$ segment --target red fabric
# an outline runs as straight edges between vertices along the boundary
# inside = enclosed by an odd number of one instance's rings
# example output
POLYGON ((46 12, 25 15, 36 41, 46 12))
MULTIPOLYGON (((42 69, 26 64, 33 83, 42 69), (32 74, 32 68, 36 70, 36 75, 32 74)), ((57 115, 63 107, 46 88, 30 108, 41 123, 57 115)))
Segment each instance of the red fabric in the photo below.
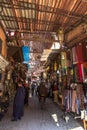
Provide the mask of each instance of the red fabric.
POLYGON ((87 51, 86 44, 81 44, 83 45, 77 45, 77 46, 72 48, 73 62, 73 63, 77 64, 78 63, 84 63, 82 62, 87 61, 87 51))
POLYGON ((81 63, 87 61, 87 46, 86 48, 87 44, 87 43, 83 43, 80 45, 76 46, 76 52, 78 63, 81 63))
POLYGON ((82 45, 79 45, 76 47, 76 51, 78 63, 82 63, 83 61, 83 54, 82 49, 82 45))
POLYGON ((54 85, 53 90, 54 91, 58 90, 58 89, 57 85, 54 85))
POLYGON ((81 64, 78 64, 78 68, 79 72, 80 81, 83 81, 82 70, 81 64))

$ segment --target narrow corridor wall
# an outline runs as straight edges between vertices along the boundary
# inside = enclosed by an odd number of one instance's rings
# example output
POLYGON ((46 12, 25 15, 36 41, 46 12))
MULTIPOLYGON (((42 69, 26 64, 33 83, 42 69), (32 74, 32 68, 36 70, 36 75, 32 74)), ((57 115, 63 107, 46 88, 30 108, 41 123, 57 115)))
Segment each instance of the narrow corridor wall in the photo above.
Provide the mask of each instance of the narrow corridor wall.
POLYGON ((7 55, 7 51, 6 40, 6 36, 2 28, 1 27, 0 25, 0 37, 2 41, 2 48, 1 53, 6 59, 7 55))

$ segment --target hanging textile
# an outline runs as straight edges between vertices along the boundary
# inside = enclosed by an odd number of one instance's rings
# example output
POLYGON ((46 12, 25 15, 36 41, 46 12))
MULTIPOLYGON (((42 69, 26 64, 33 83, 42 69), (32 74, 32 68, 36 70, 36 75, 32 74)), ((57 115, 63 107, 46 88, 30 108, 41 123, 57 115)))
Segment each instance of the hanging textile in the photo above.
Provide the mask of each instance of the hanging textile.
POLYGON ((68 67, 72 67, 72 55, 71 51, 67 51, 66 54, 66 60, 67 58, 66 63, 67 68, 68 67))
POLYGON ((72 50, 73 62, 73 64, 77 64, 78 62, 76 50, 76 47, 73 47, 72 50))
POLYGON ((84 109, 84 97, 83 84, 77 84, 76 90, 77 96, 80 101, 80 105, 81 109, 84 109))
POLYGON ((63 69, 66 69, 67 68, 66 63, 66 53, 65 52, 61 52, 61 64, 63 69))
POLYGON ((82 63, 83 61, 83 54, 82 49, 82 45, 78 45, 77 47, 76 45, 76 52, 78 63, 82 63))
POLYGON ((76 112, 76 101, 77 95, 76 94, 76 90, 73 90, 72 93, 72 111, 75 112, 76 112))
POLYGON ((30 58, 30 47, 28 46, 23 46, 22 49, 23 54, 24 62, 25 63, 29 62, 30 58))
POLYGON ((82 72, 82 68, 81 64, 76 65, 78 66, 79 79, 82 83, 83 80, 82 72))

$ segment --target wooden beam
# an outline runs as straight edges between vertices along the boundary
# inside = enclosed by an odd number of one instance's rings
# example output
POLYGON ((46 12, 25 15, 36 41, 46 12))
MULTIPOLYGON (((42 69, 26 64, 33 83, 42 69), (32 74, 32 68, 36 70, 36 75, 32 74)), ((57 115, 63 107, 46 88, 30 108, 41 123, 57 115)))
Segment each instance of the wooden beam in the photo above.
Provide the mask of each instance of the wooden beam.
MULTIPOLYGON (((21 18, 23 22, 28 23, 30 22, 31 24, 31 19, 30 18, 26 18, 13 16, 7 16, 0 15, 1 16, 0 19, 0 20, 13 21, 17 18, 17 21, 20 22, 21 22, 21 18), (3 17, 3 18, 2 19, 2 17, 3 17)), ((44 20, 32 19, 32 23, 33 22, 36 24, 44 24, 49 25, 49 21, 47 20, 48 21, 44 20)), ((55 21, 55 23, 51 21, 50 23, 51 27, 52 25, 55 26, 60 26, 60 24, 56 23, 55 21)))
POLYGON ((85 42, 87 39, 87 34, 86 33, 82 33, 84 34, 81 34, 77 37, 76 37, 69 42, 67 46, 69 47, 67 48, 71 48, 82 42, 85 42))
MULTIPOLYGON (((58 40, 52 40, 48 39, 44 38, 46 39, 42 38, 29 38, 23 37, 19 38, 21 37, 16 37, 18 41, 19 40, 32 41, 40 42, 44 43, 43 42, 51 43, 52 44, 54 42, 58 42, 58 40)), ((10 37, 11 39, 15 39, 15 37, 10 37)))
POLYGON ((1 21, 0 20, 0 25, 6 37, 6 31, 1 21))
POLYGON ((82 23, 78 25, 78 26, 74 28, 70 31, 65 34, 65 45, 69 46, 67 47, 73 46, 77 43, 85 39, 86 37, 87 39, 86 29, 87 31, 87 24, 84 22, 82 22, 82 23))

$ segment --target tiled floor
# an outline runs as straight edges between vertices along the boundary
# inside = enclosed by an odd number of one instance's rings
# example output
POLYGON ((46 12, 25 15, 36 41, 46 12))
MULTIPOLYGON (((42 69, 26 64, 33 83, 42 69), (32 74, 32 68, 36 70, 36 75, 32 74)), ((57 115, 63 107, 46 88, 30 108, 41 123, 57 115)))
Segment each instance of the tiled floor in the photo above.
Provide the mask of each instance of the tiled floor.
POLYGON ((54 104, 51 100, 47 99, 46 103, 43 110, 41 109, 40 108, 39 103, 37 97, 32 97, 34 98, 29 99, 29 106, 25 106, 25 112, 24 117, 20 120, 16 122, 11 122, 12 108, 11 104, 8 111, 9 112, 7 112, 2 120, 1 122, 0 120, 0 130, 83 130, 83 128, 80 123, 80 122, 76 121, 78 120, 73 119, 73 117, 69 115, 70 119, 68 123, 66 123, 62 117, 61 117, 63 113, 58 106, 54 104))

